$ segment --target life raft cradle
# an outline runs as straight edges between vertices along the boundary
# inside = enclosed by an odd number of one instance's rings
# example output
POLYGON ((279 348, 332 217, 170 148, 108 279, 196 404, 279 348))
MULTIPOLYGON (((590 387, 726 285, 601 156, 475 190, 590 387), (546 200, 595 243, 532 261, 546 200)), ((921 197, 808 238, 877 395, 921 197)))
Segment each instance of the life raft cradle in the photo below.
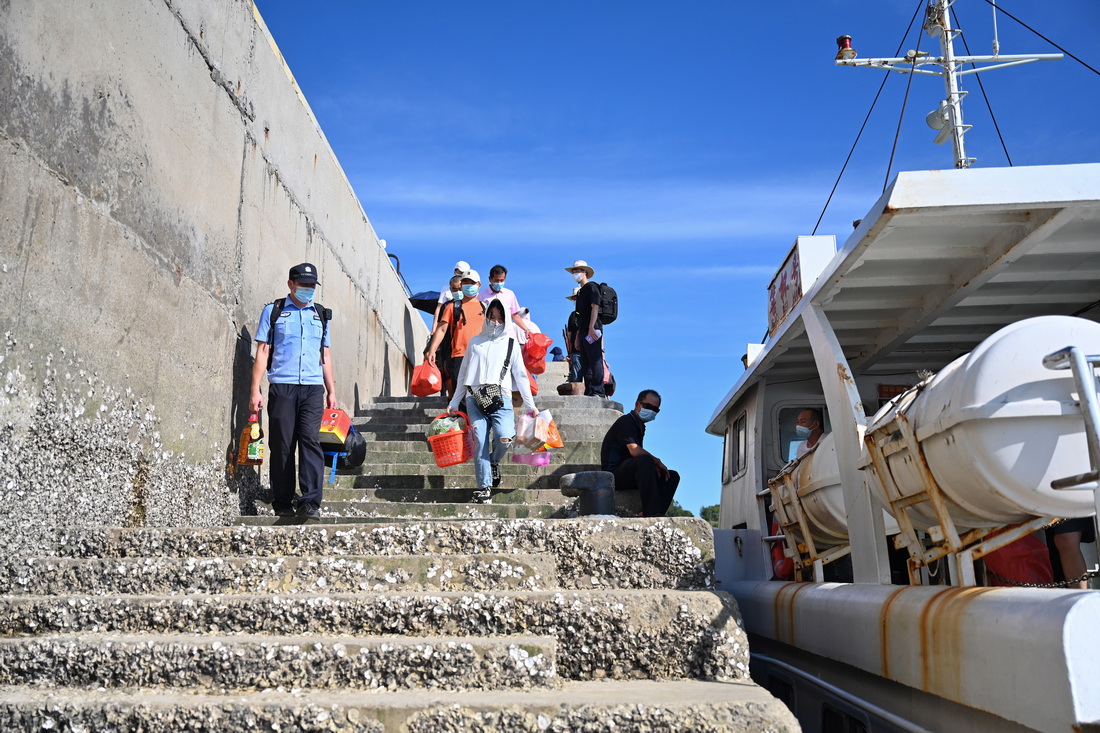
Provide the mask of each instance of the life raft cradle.
MULTIPOLYGON (((908 571, 910 584, 921 584, 923 569, 942 558, 947 558, 953 583, 962 586, 977 585, 974 561, 1031 533, 1056 524, 1061 518, 1041 517, 1003 527, 975 528, 961 533, 950 515, 944 493, 930 470, 912 424, 901 409, 892 420, 865 434, 864 441, 872 462, 871 469, 883 486, 890 501, 889 511, 895 518, 901 531, 894 539, 895 548, 909 550, 908 571), (887 457, 908 449, 924 487, 922 491, 904 497, 888 465, 887 457), (940 524, 930 527, 923 538, 913 524, 907 509, 926 501, 940 524)), ((785 542, 787 556, 794 558, 797 579, 801 581, 804 570, 812 569, 813 581, 823 581, 823 566, 849 554, 851 550, 847 544, 821 549, 815 543, 794 477, 795 460, 768 482, 769 488, 757 493, 758 502, 771 497, 773 514, 783 533, 762 538, 765 543, 785 542)), ((1096 498, 1095 523, 1100 516, 1100 410, 1095 369, 1100 363, 1100 355, 1087 355, 1076 347, 1068 347, 1043 357, 1043 365, 1050 370, 1071 369, 1079 397, 1078 403, 1085 426, 1090 468, 1088 472, 1051 481, 1051 488, 1058 490, 1092 490, 1096 498)), ((911 401, 922 388, 918 386, 899 397, 899 401, 911 401)))

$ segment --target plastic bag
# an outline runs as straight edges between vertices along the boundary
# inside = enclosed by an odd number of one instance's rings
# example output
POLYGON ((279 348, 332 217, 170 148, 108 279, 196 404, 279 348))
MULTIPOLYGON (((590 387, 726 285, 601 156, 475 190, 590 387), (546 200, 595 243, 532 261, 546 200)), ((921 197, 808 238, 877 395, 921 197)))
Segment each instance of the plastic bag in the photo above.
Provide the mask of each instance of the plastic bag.
POLYGON ((535 435, 535 430, 536 418, 530 416, 525 413, 516 416, 516 436, 514 440, 515 450, 518 452, 521 446, 531 451, 536 450, 544 445, 545 441, 538 439, 535 435))
POLYGON ((560 432, 554 420, 550 420, 548 428, 548 437, 545 444, 548 449, 559 449, 564 447, 564 443, 561 437, 560 432))
POLYGON ((418 397, 425 397, 440 391, 443 385, 441 374, 437 366, 426 360, 414 368, 409 392, 418 397))
POLYGON ((541 374, 545 372, 546 368, 546 356, 547 350, 552 342, 550 337, 540 333, 533 333, 523 347, 523 357, 524 363, 529 373, 534 374, 541 374))
POLYGON ((460 431, 465 428, 465 424, 462 418, 458 416, 451 416, 447 417, 440 417, 433 420, 429 426, 428 435, 433 436, 455 431, 460 431))
POLYGON ((550 453, 546 452, 521 453, 514 451, 511 457, 512 463, 535 466, 545 466, 550 464, 550 453))
POLYGON ((550 346, 553 342, 551 338, 545 334, 539 333, 532 333, 524 347, 525 356, 529 355, 531 359, 544 360, 550 346))
POLYGON ((550 438, 549 431, 550 424, 553 422, 553 418, 549 410, 542 410, 535 419, 534 432, 534 437, 542 444, 548 443, 550 438))

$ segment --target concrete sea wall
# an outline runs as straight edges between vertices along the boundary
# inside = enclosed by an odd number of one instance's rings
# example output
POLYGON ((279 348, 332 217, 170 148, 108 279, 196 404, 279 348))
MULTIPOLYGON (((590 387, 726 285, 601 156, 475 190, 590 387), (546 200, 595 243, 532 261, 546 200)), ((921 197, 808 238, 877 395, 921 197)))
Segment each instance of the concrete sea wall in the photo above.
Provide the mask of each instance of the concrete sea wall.
POLYGON ((340 403, 351 410, 376 395, 405 394, 412 356, 427 334, 331 149, 254 7, 248 0, 129 0, 125 2, 0 0, 0 383, 0 503, 21 521, 10 524, 0 542, 0 552, 31 552, 80 525, 215 524, 236 513, 257 480, 254 470, 232 471, 228 460, 245 414, 254 332, 262 304, 284 294, 288 267, 301 261, 313 261, 320 269, 320 302, 333 309, 333 354, 340 403))

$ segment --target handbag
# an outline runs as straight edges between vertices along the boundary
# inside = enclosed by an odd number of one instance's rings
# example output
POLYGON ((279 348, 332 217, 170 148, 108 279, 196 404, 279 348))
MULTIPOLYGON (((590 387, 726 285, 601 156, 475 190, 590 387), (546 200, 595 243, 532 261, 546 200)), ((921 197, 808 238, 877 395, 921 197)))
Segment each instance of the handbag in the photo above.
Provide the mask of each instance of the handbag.
MULTIPOLYGON (((498 383, 478 386, 469 391, 482 414, 494 413, 504 408, 504 396, 502 386, 498 383)), ((514 346, 514 339, 509 339, 506 358, 500 376, 501 382, 507 373, 514 346)))

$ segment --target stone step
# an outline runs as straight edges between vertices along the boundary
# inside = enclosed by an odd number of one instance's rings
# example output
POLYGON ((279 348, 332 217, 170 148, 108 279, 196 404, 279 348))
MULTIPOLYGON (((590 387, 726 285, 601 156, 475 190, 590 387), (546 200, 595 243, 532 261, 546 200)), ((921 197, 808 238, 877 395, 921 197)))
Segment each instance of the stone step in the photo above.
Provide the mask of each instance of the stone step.
POLYGON ((39 687, 170 688, 227 692, 286 688, 316 690, 433 688, 438 689, 524 689, 551 684, 555 678, 555 642, 552 637, 514 636, 487 639, 407 636, 348 637, 166 634, 160 635, 94 633, 77 636, 53 636, 0 640, 0 685, 32 684, 39 687))
MULTIPOLYGON (((394 489, 367 487, 356 489, 353 485, 355 477, 338 477, 336 484, 324 484, 324 497, 326 501, 363 501, 413 503, 471 503, 473 496, 473 489, 394 489)), ((562 504, 570 502, 558 487, 550 489, 517 489, 493 492, 493 503, 532 505, 539 504, 562 504)))
MULTIPOLYGON (((353 521, 358 518, 388 518, 396 520, 469 519, 512 519, 543 518, 575 516, 575 513, 563 512, 563 508, 574 501, 559 494, 560 501, 556 504, 541 504, 495 503, 486 504, 470 503, 441 503, 346 501, 323 501, 321 508, 322 517, 329 517, 334 523, 341 520, 353 521)), ((265 519, 269 522, 275 518, 270 510, 258 507, 256 515, 241 517, 243 524, 262 524, 251 519, 265 519)), ((469 499, 473 490, 460 490, 469 499)))
MULTIPOLYGON (((478 486, 472 471, 450 471, 446 473, 423 474, 414 466, 402 466, 399 473, 368 474, 343 476, 338 478, 337 486, 347 488, 414 489, 458 490, 471 491, 478 486)), ((559 475, 528 475, 502 474, 502 480, 497 488, 501 490, 554 489, 559 486, 559 475)), ((447 469, 435 469, 439 471, 447 469)))
POLYGON ((555 558, 547 554, 487 553, 471 555, 438 554, 430 555, 280 557, 144 558, 28 558, 9 560, 0 564, 0 594, 41 595, 85 594, 92 595, 125 594, 226 594, 348 592, 455 590, 553 589, 558 587, 555 558))
MULTIPOLYGON (((357 429, 368 443, 368 456, 372 450, 373 443, 381 441, 418 441, 427 444, 427 434, 426 425, 413 422, 406 423, 394 422, 365 425, 357 429)), ((601 443, 610 425, 603 423, 561 425, 560 434, 565 444, 581 442, 601 443)))
POLYGON ((694 681, 602 680, 586 682, 565 682, 552 689, 508 690, 288 691, 284 693, 259 692, 235 695, 119 690, 0 688, 0 730, 22 731, 139 730, 149 733, 174 733, 185 730, 206 733, 245 730, 276 730, 291 731, 354 730, 369 733, 428 733, 478 730, 535 733, 558 731, 709 731, 716 733, 798 732, 798 723, 786 707, 760 687, 746 681, 726 682, 694 681))
MULTIPOLYGON (((399 419, 407 421, 422 421, 426 424, 447 410, 434 407, 407 407, 373 407, 360 411, 352 421, 358 426, 373 420, 399 419)), ((548 406, 541 404, 537 405, 542 409, 549 409, 557 422, 566 424, 572 419, 596 419, 609 424, 622 414, 616 410, 602 409, 580 406, 548 406)), ((512 408, 516 417, 524 412, 523 408, 512 408)))
POLYGON ((559 520, 535 519, 380 523, 368 526, 352 525, 247 526, 200 528, 96 528, 71 531, 60 540, 56 554, 71 557, 136 558, 163 557, 300 557, 400 555, 470 555, 486 553, 550 554, 556 560, 559 585, 566 588, 591 588, 596 577, 598 587, 613 585, 626 588, 713 588, 713 536, 711 526, 703 519, 679 517, 642 519, 586 518, 559 520))
POLYGON ((362 637, 399 634, 417 636, 493 636, 519 634, 554 637, 557 642, 557 671, 567 679, 674 679, 679 678, 748 679, 748 650, 737 607, 731 596, 720 592, 653 590, 591 590, 587 591, 505 591, 485 593, 441 592, 426 593, 294 594, 91 596, 0 596, 0 625, 10 636, 101 633, 182 634, 281 634, 292 628, 297 635, 351 636, 362 637))
MULTIPOLYGON (((476 464, 472 458, 464 463, 442 468, 437 465, 433 454, 429 451, 385 451, 368 449, 366 460, 357 470, 337 470, 337 476, 350 476, 360 474, 388 474, 418 470, 423 473, 451 474, 459 472, 466 472, 473 476, 476 464), (397 470, 397 466, 408 467, 397 470)), ((543 467, 517 463, 512 460, 513 453, 509 452, 499 464, 503 474, 528 476, 595 470, 599 469, 599 461, 577 464, 567 464, 563 462, 565 456, 564 449, 549 450, 551 465, 543 467)))
MULTIPOLYGON (((546 392, 542 392, 534 397, 537 406, 541 409, 551 409, 569 407, 583 407, 595 409, 605 409, 623 412, 623 403, 614 400, 585 396, 564 396, 551 394, 548 387, 546 392)), ((375 398, 357 414, 367 412, 376 408, 396 408, 400 409, 421 407, 425 409, 439 407, 438 412, 444 412, 449 402, 446 398, 437 396, 422 398, 411 396, 375 398)), ((629 407, 633 407, 632 399, 629 407)))

